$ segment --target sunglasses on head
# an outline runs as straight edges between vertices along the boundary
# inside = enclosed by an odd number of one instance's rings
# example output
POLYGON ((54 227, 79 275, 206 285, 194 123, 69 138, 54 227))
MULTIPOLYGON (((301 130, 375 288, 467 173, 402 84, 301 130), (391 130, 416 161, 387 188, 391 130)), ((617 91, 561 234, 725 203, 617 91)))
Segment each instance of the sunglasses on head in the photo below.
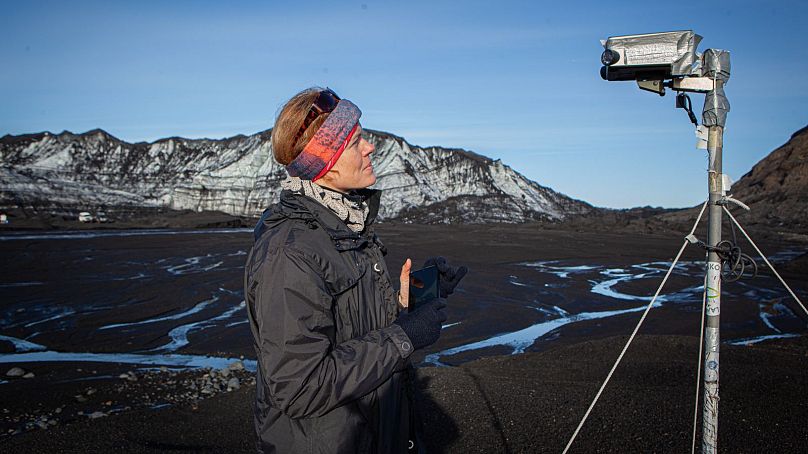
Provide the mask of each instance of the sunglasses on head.
POLYGON ((320 91, 319 95, 312 105, 304 120, 302 125, 294 139, 295 144, 309 126, 320 114, 333 112, 341 98, 333 91, 329 87, 324 90, 320 91))

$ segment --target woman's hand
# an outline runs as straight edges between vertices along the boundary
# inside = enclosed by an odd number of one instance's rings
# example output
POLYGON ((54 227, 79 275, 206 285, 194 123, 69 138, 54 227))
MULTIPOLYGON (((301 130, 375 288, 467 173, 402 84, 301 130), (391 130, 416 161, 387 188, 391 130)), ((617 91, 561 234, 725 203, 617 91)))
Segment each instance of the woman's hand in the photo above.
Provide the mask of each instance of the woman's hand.
POLYGON ((420 305, 413 311, 402 312, 393 323, 399 325, 410 340, 413 349, 417 350, 433 344, 439 339, 442 327, 442 323, 446 321, 447 317, 445 311, 447 301, 443 298, 434 298, 420 305))
POLYGON ((460 280, 467 274, 468 270, 467 266, 454 267, 448 264, 448 261, 443 257, 430 257, 424 264, 424 268, 431 266, 436 266, 440 274, 439 289, 441 298, 446 298, 453 293, 460 280))
POLYGON ((403 308, 407 308, 409 299, 409 288, 410 274, 412 263, 410 258, 407 258, 401 269, 400 280, 399 305, 403 308))

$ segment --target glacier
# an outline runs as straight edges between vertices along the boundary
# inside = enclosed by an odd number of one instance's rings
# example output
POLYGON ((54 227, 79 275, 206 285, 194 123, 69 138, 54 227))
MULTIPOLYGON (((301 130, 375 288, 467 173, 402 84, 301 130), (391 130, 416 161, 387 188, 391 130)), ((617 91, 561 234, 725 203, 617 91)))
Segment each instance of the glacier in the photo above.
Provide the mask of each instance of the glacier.
MULTIPOLYGON (((138 207, 201 211, 218 211, 236 216, 255 217, 276 200, 286 173, 283 166, 275 162, 272 155, 271 130, 221 139, 191 139, 173 137, 147 142, 127 143, 98 128, 79 135, 66 131, 58 134, 48 132, 0 137, 0 209, 25 208, 74 214, 79 211, 117 207, 138 207)), ((597 209, 584 202, 570 198, 530 180, 501 162, 463 149, 413 146, 402 138, 386 132, 365 130, 364 135, 377 149, 371 157, 378 179, 373 188, 384 189, 379 219, 416 223, 480 223, 493 222, 516 223, 538 220, 562 220, 570 216, 587 214, 597 209)))

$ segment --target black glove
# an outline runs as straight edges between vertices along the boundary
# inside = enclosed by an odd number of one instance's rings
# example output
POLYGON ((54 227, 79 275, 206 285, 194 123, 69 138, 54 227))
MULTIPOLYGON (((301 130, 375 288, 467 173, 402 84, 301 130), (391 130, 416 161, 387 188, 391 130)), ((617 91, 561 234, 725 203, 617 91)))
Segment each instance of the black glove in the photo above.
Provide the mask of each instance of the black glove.
POLYGON ((452 294, 460 281, 466 274, 468 270, 467 266, 454 267, 450 266, 445 258, 441 256, 428 258, 424 264, 424 267, 432 266, 436 266, 440 275, 440 297, 445 298, 452 294))
POLYGON ((414 349, 419 349, 430 345, 436 342, 440 336, 441 328, 441 324, 447 319, 444 309, 446 306, 446 300, 442 298, 435 298, 423 304, 412 312, 402 312, 393 323, 399 325, 408 336, 414 349))

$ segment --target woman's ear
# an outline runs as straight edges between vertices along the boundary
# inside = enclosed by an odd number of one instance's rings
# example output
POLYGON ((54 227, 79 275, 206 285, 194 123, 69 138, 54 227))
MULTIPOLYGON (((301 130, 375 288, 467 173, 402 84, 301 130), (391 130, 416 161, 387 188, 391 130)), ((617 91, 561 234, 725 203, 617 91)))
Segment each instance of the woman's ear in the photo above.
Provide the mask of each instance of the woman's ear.
POLYGON ((333 168, 324 175, 319 179, 315 182, 318 184, 339 192, 344 192, 341 190, 337 189, 336 181, 340 180, 339 179, 339 171, 333 168))

